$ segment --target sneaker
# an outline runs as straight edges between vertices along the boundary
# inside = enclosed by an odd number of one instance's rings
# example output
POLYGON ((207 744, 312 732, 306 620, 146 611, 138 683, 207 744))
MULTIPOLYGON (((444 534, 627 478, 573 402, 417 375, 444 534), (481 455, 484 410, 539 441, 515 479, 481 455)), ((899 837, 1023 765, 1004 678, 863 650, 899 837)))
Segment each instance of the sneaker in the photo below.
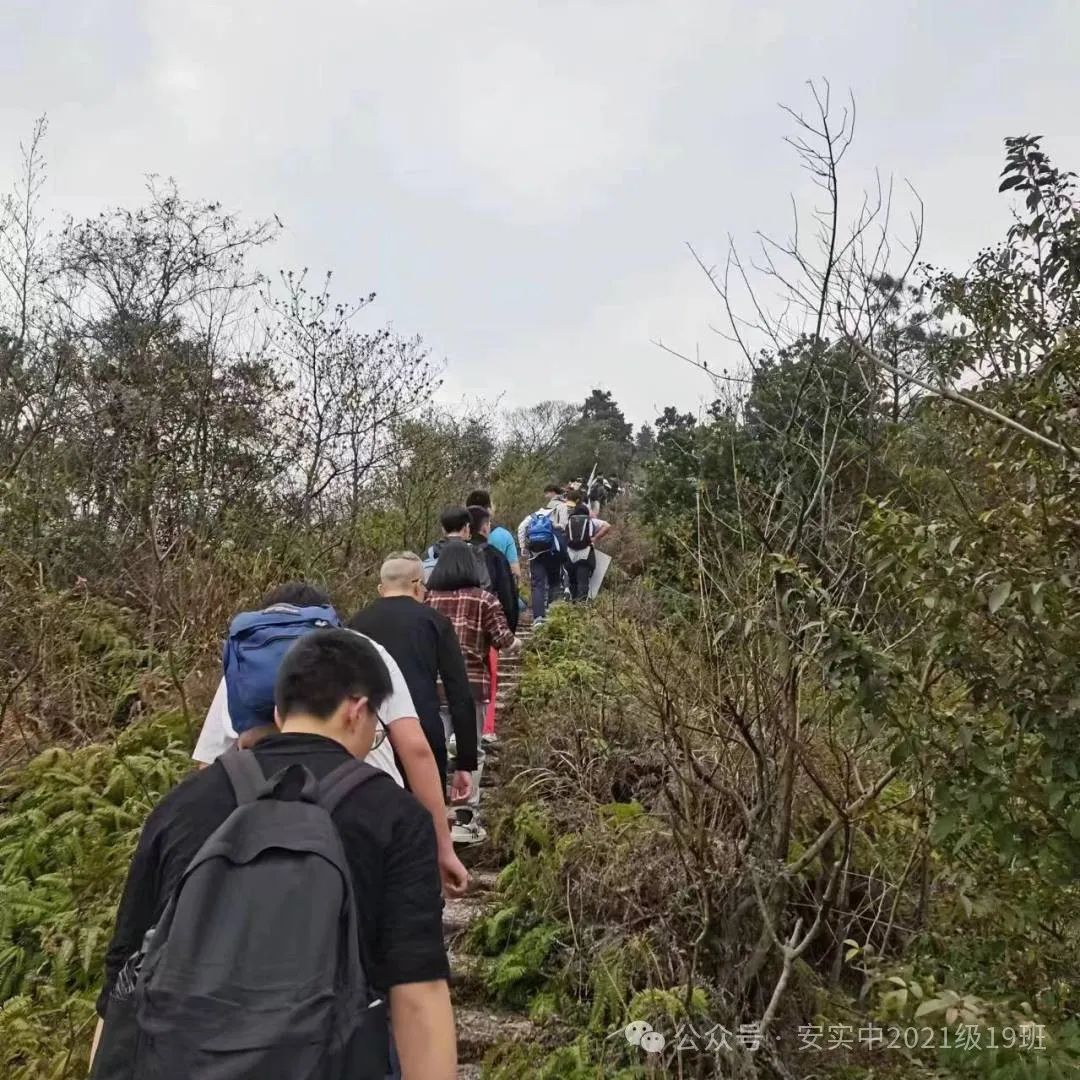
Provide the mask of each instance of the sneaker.
POLYGON ((499 739, 498 735, 493 732, 491 733, 484 733, 482 736, 482 743, 486 745, 493 745, 498 743, 499 739))
POLYGON ((452 843, 465 845, 479 843, 487 839, 487 832, 478 822, 472 809, 462 809, 458 810, 451 829, 452 843))

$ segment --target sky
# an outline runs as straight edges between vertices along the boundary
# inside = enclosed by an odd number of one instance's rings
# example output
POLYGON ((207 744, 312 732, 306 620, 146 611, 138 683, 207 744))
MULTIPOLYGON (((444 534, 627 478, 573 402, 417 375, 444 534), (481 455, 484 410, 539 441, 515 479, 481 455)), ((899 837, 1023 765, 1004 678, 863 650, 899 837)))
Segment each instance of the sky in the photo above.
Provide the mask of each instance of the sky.
POLYGON ((688 244, 710 264, 723 262, 730 236, 749 249, 756 230, 783 237, 789 229, 791 196, 813 198, 786 137, 794 125, 778 106, 808 107, 807 79, 828 78, 836 100, 853 93, 857 107, 856 137, 841 180, 852 211, 876 173, 912 184, 925 204, 924 259, 960 271, 1008 226, 1008 202, 996 193, 1004 136, 1039 132, 1059 165, 1080 169, 1079 68, 1080 4, 1074 0, 907 2, 748 0, 392 0, 5 0, 0 9, 0 184, 6 186, 18 165, 18 145, 39 115, 49 117, 47 202, 55 218, 140 202, 147 173, 173 177, 187 197, 212 198, 252 218, 278 214, 286 227, 264 266, 331 269, 341 299, 378 293, 362 319, 420 335, 446 364, 445 400, 516 406, 552 398, 582 400, 594 386, 610 390, 636 424, 650 421, 668 404, 696 412, 711 395, 706 377, 662 350, 657 341, 721 367, 735 360, 730 345, 715 332, 724 315, 688 244))

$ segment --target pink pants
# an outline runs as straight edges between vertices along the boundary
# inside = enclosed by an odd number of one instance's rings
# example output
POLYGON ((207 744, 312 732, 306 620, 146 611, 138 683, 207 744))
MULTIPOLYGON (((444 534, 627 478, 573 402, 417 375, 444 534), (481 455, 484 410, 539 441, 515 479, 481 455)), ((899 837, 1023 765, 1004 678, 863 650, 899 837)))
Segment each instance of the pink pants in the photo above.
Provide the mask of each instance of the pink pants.
POLYGON ((496 700, 498 684, 498 651, 492 647, 488 654, 488 664, 491 685, 490 696, 483 726, 483 734, 488 735, 494 734, 495 727, 496 700))

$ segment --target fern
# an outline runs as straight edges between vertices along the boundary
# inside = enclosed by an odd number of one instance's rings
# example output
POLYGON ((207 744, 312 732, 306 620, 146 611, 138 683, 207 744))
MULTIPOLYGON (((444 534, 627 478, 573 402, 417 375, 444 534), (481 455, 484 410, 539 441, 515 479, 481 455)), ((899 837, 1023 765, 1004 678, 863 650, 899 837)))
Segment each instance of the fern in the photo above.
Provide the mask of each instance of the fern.
POLYGON ((126 731, 113 745, 96 745, 73 751, 51 747, 15 775, 0 781, 0 1001, 0 1076, 14 1080, 64 1080, 85 1075, 93 1016, 93 1001, 102 978, 104 954, 112 933, 115 910, 141 825, 150 809, 190 768, 182 718, 168 712, 126 731))

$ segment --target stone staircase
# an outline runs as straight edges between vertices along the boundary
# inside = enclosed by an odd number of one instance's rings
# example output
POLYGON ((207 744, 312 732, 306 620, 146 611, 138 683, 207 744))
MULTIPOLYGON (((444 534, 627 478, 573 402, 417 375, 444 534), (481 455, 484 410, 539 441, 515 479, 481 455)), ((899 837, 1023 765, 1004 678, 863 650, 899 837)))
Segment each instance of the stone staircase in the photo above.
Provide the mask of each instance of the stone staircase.
MULTIPOLYGON (((496 1042, 525 1041, 535 1037, 535 1028, 526 1018, 490 1007, 484 1002, 483 975, 484 960, 463 952, 463 940, 473 923, 485 913, 490 905, 499 871, 495 868, 472 869, 470 888, 466 896, 446 900, 443 923, 451 969, 451 990, 458 1036, 459 1076, 463 1080, 480 1080, 482 1059, 496 1042)), ((497 731, 503 731, 507 715, 516 697, 521 674, 521 653, 512 657, 500 656, 496 714, 497 731)), ((488 788, 498 777, 498 743, 488 746, 482 789, 488 788)), ((458 853, 469 863, 483 863, 485 845, 475 845, 458 853)), ((530 620, 526 612, 518 634, 526 644, 531 633, 530 620)))

